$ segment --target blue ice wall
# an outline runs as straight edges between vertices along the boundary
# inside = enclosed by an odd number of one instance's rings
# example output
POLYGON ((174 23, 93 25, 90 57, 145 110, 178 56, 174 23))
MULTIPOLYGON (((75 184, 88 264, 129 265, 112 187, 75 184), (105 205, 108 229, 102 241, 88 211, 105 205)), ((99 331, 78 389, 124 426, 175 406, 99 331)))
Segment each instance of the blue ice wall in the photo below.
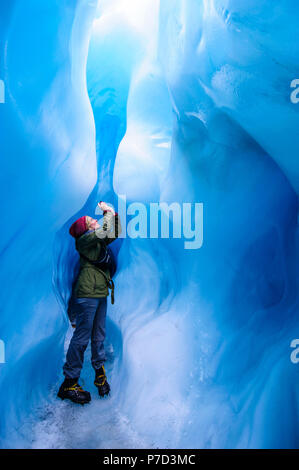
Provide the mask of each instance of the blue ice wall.
MULTIPOLYGON (((203 202, 204 228, 203 246, 198 250, 184 250, 184 240, 174 239, 125 238, 117 243, 116 305, 109 307, 110 337, 116 358, 111 371, 112 403, 148 447, 192 448, 199 447, 298 447, 298 366, 290 361, 290 341, 298 336, 298 230, 297 226, 298 160, 298 109, 290 99, 290 83, 298 77, 298 2, 287 0, 274 6, 269 1, 205 0, 160 0, 77 2, 20 0, 1 7, 1 76, 5 82, 6 104, 0 104, 3 208, 0 337, 6 344, 6 364, 0 364, 0 434, 3 447, 28 447, 32 445, 25 423, 30 419, 34 423, 36 406, 46 400, 57 406, 52 388, 59 379, 67 321, 65 310, 77 257, 66 229, 77 216, 93 212, 97 199, 117 200, 117 195, 130 202, 203 202)), ((86 438, 80 445, 87 448, 95 411, 92 407, 84 416, 86 438)), ((102 436, 109 448, 112 436, 102 436)), ((76 413, 70 407, 69 413, 76 424, 76 413)))
POLYGON ((0 338, 5 342, 5 363, 0 365, 0 433, 1 445, 10 447, 27 446, 31 435, 21 434, 25 419, 44 396, 49 396, 49 388, 57 380, 62 361, 64 336, 67 326, 66 316, 59 304, 52 281, 57 265, 55 254, 57 250, 56 233, 84 204, 96 181, 96 169, 94 135, 94 122, 86 87, 85 66, 88 47, 88 32, 95 5, 77 2, 28 0, 12 2, 1 2, 1 77, 5 84, 5 103, 0 105, 1 137, 1 181, 3 226, 1 240, 1 297, 0 338))

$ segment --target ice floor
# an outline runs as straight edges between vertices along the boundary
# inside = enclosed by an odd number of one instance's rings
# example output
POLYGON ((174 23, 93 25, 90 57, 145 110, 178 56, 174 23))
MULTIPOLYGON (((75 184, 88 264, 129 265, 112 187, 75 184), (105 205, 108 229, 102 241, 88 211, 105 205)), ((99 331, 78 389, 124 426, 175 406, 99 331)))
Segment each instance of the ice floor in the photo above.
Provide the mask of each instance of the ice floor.
MULTIPOLYGON (((28 416, 17 430, 18 439, 23 437, 26 443, 24 448, 43 449, 71 449, 82 448, 93 449, 154 448, 155 443, 146 442, 134 429, 127 418, 123 414, 112 390, 109 397, 100 398, 93 383, 94 373, 90 363, 90 344, 86 353, 86 360, 80 383, 85 389, 90 391, 93 400, 88 404, 83 406, 74 404, 67 400, 63 401, 56 397, 60 383, 58 382, 51 388, 46 401, 35 409, 32 417, 28 416), (30 443, 27 442, 30 435, 30 443)), ((106 344, 107 355, 106 368, 107 376, 111 378, 114 360, 113 344, 106 344)), ((66 338, 65 349, 68 345, 72 332, 70 328, 66 338)), ((19 440, 18 447, 23 448, 19 440)))

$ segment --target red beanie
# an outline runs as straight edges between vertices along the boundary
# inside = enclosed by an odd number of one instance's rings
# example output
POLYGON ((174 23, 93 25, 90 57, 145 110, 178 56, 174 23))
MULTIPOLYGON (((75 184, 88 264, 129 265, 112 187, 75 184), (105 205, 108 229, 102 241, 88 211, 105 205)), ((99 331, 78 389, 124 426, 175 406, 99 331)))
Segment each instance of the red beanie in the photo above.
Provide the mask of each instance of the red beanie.
POLYGON ((75 238, 77 238, 82 235, 82 234, 88 230, 88 228, 86 220, 86 216, 82 216, 82 217, 76 220, 71 226, 69 230, 70 235, 74 237, 75 238))

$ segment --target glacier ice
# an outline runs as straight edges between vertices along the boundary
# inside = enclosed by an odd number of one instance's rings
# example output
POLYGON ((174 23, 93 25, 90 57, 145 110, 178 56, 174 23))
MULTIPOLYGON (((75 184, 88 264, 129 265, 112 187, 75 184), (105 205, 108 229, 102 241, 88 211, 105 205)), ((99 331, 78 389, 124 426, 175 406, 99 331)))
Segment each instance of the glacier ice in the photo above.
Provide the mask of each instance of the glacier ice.
MULTIPOLYGON (((298 106, 290 100, 292 80, 299 78, 298 3, 294 0, 274 3, 264 0, 82 0, 72 1, 29 0, 0 3, 0 78, 5 87, 5 102, 0 104, 2 167, 1 177, 2 205, 0 339, 5 346, 5 363, 0 363, 0 447, 44 447, 261 448, 298 447, 298 366, 290 360, 290 342, 298 336, 298 230, 297 221, 299 178, 298 106), (127 203, 137 202, 203 202, 204 214, 204 244, 199 250, 185 250, 181 239, 124 238, 114 243, 119 265, 116 277, 116 304, 108 309, 107 366, 114 392, 104 404, 95 398, 89 408, 78 409, 72 405, 58 402, 54 394, 60 381, 64 352, 69 336, 66 308, 78 259, 67 229, 74 219, 86 213, 93 214, 97 200, 117 201, 117 195, 125 196, 127 203)), ((87 355, 82 379, 92 389, 92 374, 87 355)))

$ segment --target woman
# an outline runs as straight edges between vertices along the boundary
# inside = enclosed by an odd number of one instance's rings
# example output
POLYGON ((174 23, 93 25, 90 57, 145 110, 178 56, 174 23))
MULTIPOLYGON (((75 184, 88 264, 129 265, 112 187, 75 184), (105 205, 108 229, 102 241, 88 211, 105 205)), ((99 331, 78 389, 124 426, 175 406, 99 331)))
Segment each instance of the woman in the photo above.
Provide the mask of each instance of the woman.
POLYGON ((92 365, 95 370, 95 379, 94 383, 98 389, 99 395, 104 397, 110 390, 104 367, 104 363, 106 359, 104 347, 107 300, 108 293, 111 288, 111 301, 114 302, 114 286, 111 276, 110 257, 106 247, 120 235, 121 229, 119 215, 102 200, 98 205, 104 214, 102 228, 97 220, 88 216, 84 216, 75 221, 70 228, 69 233, 75 238, 76 248, 80 255, 80 272, 73 292, 76 315, 76 327, 67 352, 66 359, 63 369, 65 379, 59 389, 58 396, 62 399, 67 398, 74 402, 82 404, 87 403, 91 400, 90 393, 83 390, 78 383, 84 359, 84 353, 91 338, 92 365))

